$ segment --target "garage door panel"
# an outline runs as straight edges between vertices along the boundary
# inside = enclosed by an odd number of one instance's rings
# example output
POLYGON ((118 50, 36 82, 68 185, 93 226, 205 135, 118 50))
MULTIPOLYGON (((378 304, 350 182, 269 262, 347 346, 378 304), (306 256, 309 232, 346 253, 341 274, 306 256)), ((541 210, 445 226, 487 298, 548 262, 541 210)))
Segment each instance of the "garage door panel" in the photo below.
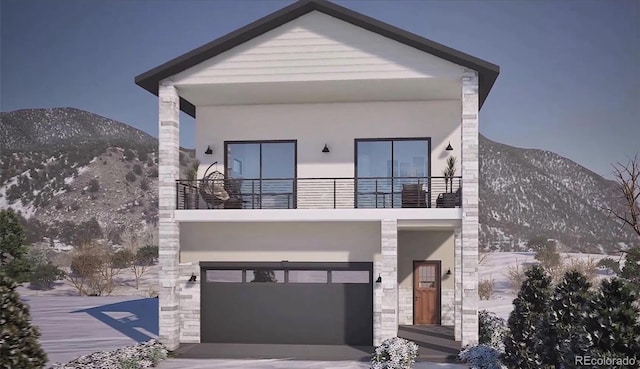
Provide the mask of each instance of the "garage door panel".
POLYGON ((373 315, 372 283, 202 283, 202 328, 201 332, 202 342, 309 344, 334 344, 371 345, 373 337, 372 325, 373 315))

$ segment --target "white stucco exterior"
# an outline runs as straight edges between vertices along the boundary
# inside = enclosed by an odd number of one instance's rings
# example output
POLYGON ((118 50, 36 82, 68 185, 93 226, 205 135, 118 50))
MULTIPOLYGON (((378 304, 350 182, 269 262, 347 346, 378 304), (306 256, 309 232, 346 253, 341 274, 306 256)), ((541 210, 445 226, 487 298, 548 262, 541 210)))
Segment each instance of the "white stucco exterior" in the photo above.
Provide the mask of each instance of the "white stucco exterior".
POLYGON ((449 153, 444 150, 449 141, 454 148, 460 148, 461 130, 461 100, 442 101, 371 102, 353 103, 283 104, 257 105, 211 106, 199 106, 195 129, 196 154, 201 163, 201 176, 209 163, 217 161, 219 170, 224 172, 224 142, 236 140, 297 140, 298 178, 326 178, 351 177, 355 176, 354 155, 354 139, 366 138, 431 137, 431 171, 433 176, 441 176, 449 153), (212 147, 213 155, 203 154, 208 146, 212 147), (330 153, 321 152, 325 144, 330 148, 330 153))

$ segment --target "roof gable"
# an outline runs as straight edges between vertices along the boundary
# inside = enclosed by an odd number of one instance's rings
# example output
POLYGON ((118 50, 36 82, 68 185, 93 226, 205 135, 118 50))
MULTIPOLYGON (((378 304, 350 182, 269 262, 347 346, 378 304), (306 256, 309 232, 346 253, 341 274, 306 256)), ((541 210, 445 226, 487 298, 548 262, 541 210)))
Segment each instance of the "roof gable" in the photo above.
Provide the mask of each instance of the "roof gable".
MULTIPOLYGON (((267 82, 362 80, 426 78, 440 78, 459 80, 463 73, 463 67, 375 33, 371 32, 318 11, 312 11, 201 63, 172 76, 171 79, 179 89, 182 85, 267 82)), ((185 98, 199 106, 199 101, 192 101, 189 95, 185 94, 185 98)))
MULTIPOLYGON (((279 27, 313 11, 318 11, 356 26, 456 64, 475 70, 479 73, 479 103, 481 108, 499 73, 499 67, 493 64, 453 49, 340 6, 323 0, 301 0, 215 40, 135 77, 135 83, 157 96, 160 81, 180 73, 229 50, 279 27)), ((181 110, 190 115, 195 117, 195 105, 181 98, 181 110)))

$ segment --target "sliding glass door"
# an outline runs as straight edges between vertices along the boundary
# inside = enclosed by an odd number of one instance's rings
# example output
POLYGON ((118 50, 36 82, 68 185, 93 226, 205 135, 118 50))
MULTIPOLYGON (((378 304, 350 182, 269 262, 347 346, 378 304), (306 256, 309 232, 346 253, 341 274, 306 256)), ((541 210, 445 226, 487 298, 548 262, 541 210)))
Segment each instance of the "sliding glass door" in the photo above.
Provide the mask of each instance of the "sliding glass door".
POLYGON ((261 208, 270 209, 295 208, 296 149, 296 141, 234 141, 225 143, 226 153, 225 166, 228 185, 237 189, 243 203, 243 208, 261 208))
POLYGON ((427 203, 425 197, 428 191, 430 168, 429 156, 430 150, 430 138, 402 138, 400 139, 362 139, 356 140, 356 170, 357 192, 357 208, 383 208, 408 206, 409 191, 415 191, 415 199, 418 205, 427 203))

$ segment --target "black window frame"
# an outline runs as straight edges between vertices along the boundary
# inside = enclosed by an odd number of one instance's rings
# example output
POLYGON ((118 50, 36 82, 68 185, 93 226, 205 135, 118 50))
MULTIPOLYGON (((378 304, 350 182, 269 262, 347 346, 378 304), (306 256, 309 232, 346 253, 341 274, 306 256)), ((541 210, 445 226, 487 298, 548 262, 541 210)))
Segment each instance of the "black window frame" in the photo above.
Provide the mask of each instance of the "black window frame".
POLYGON ((253 284, 249 281, 248 273, 250 270, 261 269, 270 269, 284 272, 284 280, 281 282, 268 283, 270 282, 254 282, 268 285, 299 284, 373 284, 373 264, 369 262, 267 262, 200 262, 201 273, 204 277, 202 283, 220 283, 253 284), (321 271, 327 273, 327 277, 326 282, 291 282, 289 279, 289 271, 321 271), (367 282, 333 282, 332 277, 332 271, 365 271, 369 274, 367 282), (209 281, 206 279, 206 273, 209 269, 218 271, 222 270, 241 271, 242 275, 241 281, 232 282, 228 281, 209 281))
MULTIPOLYGON (((397 177, 393 176, 394 154, 394 149, 393 145, 394 141, 427 141, 427 147, 428 163, 426 177, 428 180, 428 191, 431 192, 431 168, 432 164, 431 155, 432 150, 431 141, 431 137, 397 137, 391 138, 388 137, 384 138, 355 138, 354 141, 354 196, 354 202, 355 208, 358 208, 358 153, 358 142, 391 142, 392 147, 391 150, 391 158, 392 168, 391 172, 392 190, 393 192, 393 178, 405 178, 407 177, 397 177)), ((392 194, 391 199, 391 208, 394 208, 394 197, 392 194)))
POLYGON ((263 168, 262 144, 269 143, 293 143, 294 147, 294 176, 292 179, 292 209, 297 209, 297 190, 298 162, 297 139, 279 139, 277 140, 228 140, 224 141, 224 170, 225 179, 230 179, 230 177, 229 154, 228 145, 232 144, 259 144, 259 166, 260 178, 258 178, 260 186, 258 194, 260 194, 260 201, 258 209, 262 209, 262 186, 263 180, 262 176, 263 168))

